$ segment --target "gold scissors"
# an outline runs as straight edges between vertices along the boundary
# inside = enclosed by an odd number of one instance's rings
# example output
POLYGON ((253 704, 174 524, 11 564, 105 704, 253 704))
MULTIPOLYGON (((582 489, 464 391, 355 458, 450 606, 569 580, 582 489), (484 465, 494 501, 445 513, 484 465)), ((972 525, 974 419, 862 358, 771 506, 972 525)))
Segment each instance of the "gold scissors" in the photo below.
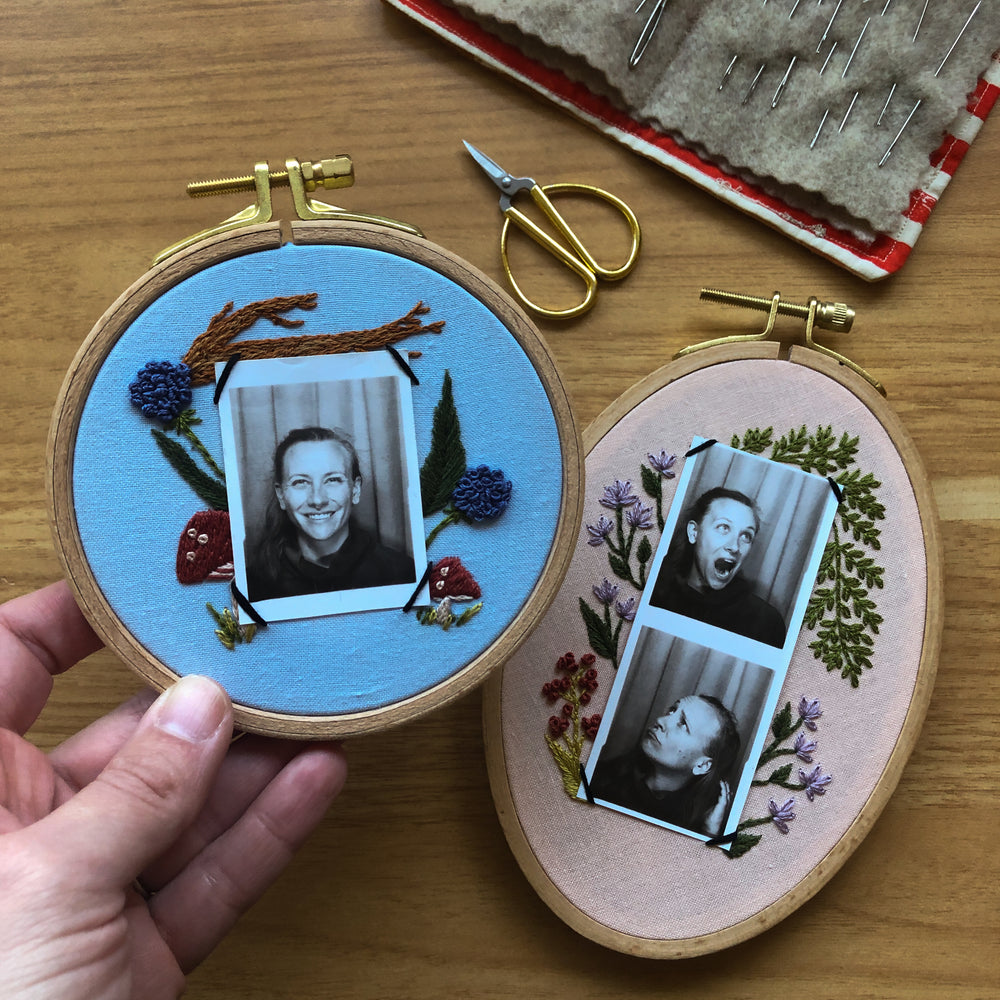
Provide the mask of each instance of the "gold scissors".
POLYGON ((558 183, 542 186, 529 177, 514 177, 468 142, 464 142, 466 149, 501 191, 499 206, 505 216, 500 238, 501 258, 506 275, 518 299, 531 310, 551 318, 571 318, 582 314, 592 306, 597 293, 598 279, 613 281, 626 277, 636 263, 641 243, 641 234, 636 215, 625 202, 601 188, 579 183, 558 183), (574 306, 561 310, 545 308, 531 301, 521 290, 512 273, 508 257, 507 244, 510 227, 512 223, 584 280, 586 287, 585 298, 574 306), (610 269, 599 265, 547 196, 556 193, 572 193, 595 196, 611 204, 624 216, 628 224, 632 241, 631 249, 625 263, 610 269), (568 250, 544 231, 533 221, 512 205, 513 197, 525 190, 570 246, 568 250))

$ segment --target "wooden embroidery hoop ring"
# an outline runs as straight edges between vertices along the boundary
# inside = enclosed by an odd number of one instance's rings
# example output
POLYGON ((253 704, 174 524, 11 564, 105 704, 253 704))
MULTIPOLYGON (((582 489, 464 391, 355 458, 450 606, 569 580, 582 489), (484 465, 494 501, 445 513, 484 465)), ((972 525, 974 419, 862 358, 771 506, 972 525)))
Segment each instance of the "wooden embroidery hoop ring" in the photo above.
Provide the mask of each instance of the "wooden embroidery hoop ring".
POLYGON ((380 250, 419 263, 453 281, 497 316, 529 358, 546 392, 558 432, 563 461, 560 508, 553 543, 530 596, 499 637, 459 670, 435 686, 385 706, 330 715, 297 715, 234 704, 237 728, 264 735, 305 739, 343 738, 381 730, 414 719, 459 697, 480 684, 494 667, 507 659, 543 615, 559 587, 570 560, 582 510, 583 453, 565 386, 542 338, 527 316, 492 280, 455 255, 425 239, 381 225, 355 221, 324 221, 267 222, 208 238, 158 263, 121 295, 96 324, 75 357, 58 395, 49 432, 47 470, 51 530, 62 567, 81 609, 105 644, 158 691, 176 682, 179 676, 140 643, 111 607, 89 565, 76 520, 73 491, 73 464, 80 418, 95 379, 110 350, 140 314, 160 296, 191 275, 237 256, 280 248, 287 241, 281 227, 290 227, 290 240, 297 245, 342 245, 380 250))
MULTIPOLYGON (((656 959, 681 959, 709 953, 738 944, 776 925, 819 891, 848 859, 870 830, 893 793, 921 729, 933 689, 943 621, 942 553, 933 494, 916 449, 903 425, 879 393, 849 369, 807 348, 792 346, 786 360, 822 373, 847 389, 868 408, 885 430, 908 474, 920 514, 927 567, 926 610, 920 657, 913 692, 899 736, 886 764, 863 808, 829 853, 788 892, 747 919, 707 934, 679 939, 659 939, 628 934, 604 925, 569 900, 550 878, 532 848, 515 807, 503 744, 502 711, 503 669, 494 673, 484 687, 484 732, 487 767, 497 812, 512 852, 532 886, 554 913, 580 934, 601 945, 627 954, 656 959)), ((781 358, 782 344, 771 342, 711 347, 675 360, 635 384, 598 416, 583 432, 584 451, 587 456, 614 426, 654 392, 706 367, 740 360, 781 358)))

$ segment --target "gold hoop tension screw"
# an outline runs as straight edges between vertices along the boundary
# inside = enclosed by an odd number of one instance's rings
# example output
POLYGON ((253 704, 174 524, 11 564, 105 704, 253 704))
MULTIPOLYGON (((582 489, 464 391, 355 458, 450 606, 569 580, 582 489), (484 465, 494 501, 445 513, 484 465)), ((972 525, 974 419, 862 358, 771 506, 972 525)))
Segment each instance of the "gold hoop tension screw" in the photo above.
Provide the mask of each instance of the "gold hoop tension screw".
MULTIPOLYGON (((851 329, 855 316, 855 311, 844 303, 832 303, 816 302, 814 325, 829 330, 847 332, 851 329)), ((775 307, 773 299, 707 288, 702 288, 700 295, 701 299, 769 313, 775 307)), ((791 316, 808 320, 811 304, 801 305, 779 299, 776 309, 777 314, 791 316)))
MULTIPOLYGON (((321 187, 328 190, 353 186, 354 180, 353 163, 348 155, 339 155, 335 157, 314 162, 304 161, 300 163, 305 190, 311 192, 321 187)), ((255 176, 247 176, 192 182, 188 184, 186 189, 189 196, 196 197, 243 192, 252 193, 256 190, 255 176)), ((288 170, 269 171, 271 187, 289 187, 288 170)))

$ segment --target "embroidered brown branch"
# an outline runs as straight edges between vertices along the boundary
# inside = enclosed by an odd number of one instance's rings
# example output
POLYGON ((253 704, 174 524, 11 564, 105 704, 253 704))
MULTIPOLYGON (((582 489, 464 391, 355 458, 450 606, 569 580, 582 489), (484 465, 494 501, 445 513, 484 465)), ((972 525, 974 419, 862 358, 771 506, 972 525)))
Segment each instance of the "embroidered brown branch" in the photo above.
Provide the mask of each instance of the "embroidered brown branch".
POLYGON ((231 301, 212 318, 205 332, 198 336, 182 359, 191 371, 191 384, 195 386, 207 385, 214 381, 214 364, 226 360, 237 349, 243 359, 294 357, 376 350, 418 333, 440 333, 445 325, 443 320, 425 324, 419 318, 431 310, 420 301, 406 315, 376 328, 332 334, 315 334, 242 341, 237 347, 230 342, 260 319, 266 319, 276 326, 294 328, 302 326, 305 320, 287 318, 283 314, 295 309, 310 310, 316 308, 318 293, 277 297, 251 303, 235 311, 231 301))

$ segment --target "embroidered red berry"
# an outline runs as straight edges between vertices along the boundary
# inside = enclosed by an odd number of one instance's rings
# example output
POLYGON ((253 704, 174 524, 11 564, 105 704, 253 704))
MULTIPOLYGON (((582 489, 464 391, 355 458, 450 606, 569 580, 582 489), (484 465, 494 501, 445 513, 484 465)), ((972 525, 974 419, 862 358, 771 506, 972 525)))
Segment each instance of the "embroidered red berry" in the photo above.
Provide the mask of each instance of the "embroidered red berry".
POLYGON ((201 582, 207 580, 232 580, 234 573, 229 514, 225 511, 209 510, 194 514, 185 527, 179 539, 176 562, 176 574, 179 582, 186 584, 201 582))

